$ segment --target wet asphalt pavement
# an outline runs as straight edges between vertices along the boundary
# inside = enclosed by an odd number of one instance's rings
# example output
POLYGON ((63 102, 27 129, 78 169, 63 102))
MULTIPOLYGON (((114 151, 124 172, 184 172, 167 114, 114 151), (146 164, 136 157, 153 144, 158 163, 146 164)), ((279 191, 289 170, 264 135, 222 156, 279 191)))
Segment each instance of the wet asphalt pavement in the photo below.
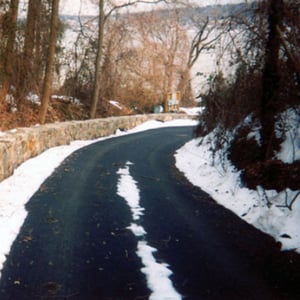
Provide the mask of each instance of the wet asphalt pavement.
POLYGON ((182 127, 153 130, 103 141, 78 150, 65 160, 43 184, 27 205, 28 215, 6 261, 0 282, 0 300, 71 299, 81 300, 104 299, 148 299, 150 294, 145 277, 141 272, 142 264, 136 253, 137 239, 127 228, 132 221, 132 215, 125 201, 117 195, 118 169, 124 167, 127 161, 131 161, 130 171, 140 190, 141 206, 146 209, 141 221, 147 233, 147 242, 157 249, 155 256, 158 261, 167 263, 174 274, 170 277, 177 291, 186 299, 200 300, 205 299, 300 299, 300 257, 292 252, 281 252, 273 239, 257 230, 218 204, 198 188, 192 186, 174 166, 174 151, 193 137, 193 127, 182 127))

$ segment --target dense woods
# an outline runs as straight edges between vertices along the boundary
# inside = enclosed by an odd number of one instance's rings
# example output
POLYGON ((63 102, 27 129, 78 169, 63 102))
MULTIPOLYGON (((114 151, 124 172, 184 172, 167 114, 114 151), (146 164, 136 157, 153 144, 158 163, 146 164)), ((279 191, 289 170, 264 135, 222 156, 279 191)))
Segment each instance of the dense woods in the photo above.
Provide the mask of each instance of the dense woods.
POLYGON ((0 118, 2 130, 19 126, 27 126, 33 123, 41 123, 67 119, 92 118, 114 114, 145 113, 152 112, 154 105, 163 104, 167 93, 179 90, 183 96, 184 103, 194 104, 194 97, 191 85, 191 70, 201 51, 206 50, 213 41, 208 41, 213 28, 217 27, 217 17, 213 17, 211 24, 209 17, 202 15, 184 19, 183 13, 190 5, 179 5, 180 1, 161 0, 152 2, 151 10, 134 12, 130 8, 136 3, 145 1, 124 1, 117 5, 112 1, 90 1, 98 6, 99 16, 62 16, 59 10, 59 1, 42 0, 12 1, 1 1, 0 20, 1 43, 0 48, 0 118), (110 100, 117 100, 125 108, 121 111, 111 111, 110 100), (165 3, 164 9, 156 9, 156 4, 165 3), (195 39, 189 32, 192 28, 195 39), (77 37, 72 40, 75 32, 77 37))
POLYGON ((201 53, 212 50, 220 37, 229 28, 223 27, 230 11, 219 6, 200 9, 191 7, 188 0, 183 6, 182 1, 160 0, 152 1, 151 10, 141 11, 130 10, 135 4, 142 1, 124 1, 117 5, 112 1, 90 1, 98 6, 98 17, 88 16, 63 16, 59 10, 59 1, 41 0, 33 1, 1 0, 0 23, 1 42, 0 47, 0 117, 2 130, 19 126, 70 119, 92 118, 114 114, 152 113, 154 105, 162 105, 168 92, 180 91, 184 105, 195 105, 191 73, 201 53), (125 108, 121 111, 112 111, 110 100, 117 100, 125 108), (156 4, 165 4, 163 8, 157 9, 156 4), (73 104, 80 101, 81 106, 73 104))

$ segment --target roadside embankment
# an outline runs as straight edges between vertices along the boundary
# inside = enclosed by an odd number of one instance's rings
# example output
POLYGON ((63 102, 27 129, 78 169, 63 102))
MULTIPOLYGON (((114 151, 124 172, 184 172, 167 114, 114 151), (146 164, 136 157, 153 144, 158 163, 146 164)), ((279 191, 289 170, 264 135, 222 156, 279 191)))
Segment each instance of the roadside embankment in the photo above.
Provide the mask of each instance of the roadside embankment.
POLYGON ((52 147, 66 145, 75 140, 89 140, 114 134, 117 129, 127 130, 135 127, 149 120, 158 120, 163 122, 175 119, 190 119, 194 117, 184 114, 150 114, 148 115, 141 115, 114 117, 81 121, 73 121, 41 125, 25 128, 20 128, 8 131, 0 136, 0 181, 10 176, 13 172, 15 168, 28 159, 35 156, 52 147))

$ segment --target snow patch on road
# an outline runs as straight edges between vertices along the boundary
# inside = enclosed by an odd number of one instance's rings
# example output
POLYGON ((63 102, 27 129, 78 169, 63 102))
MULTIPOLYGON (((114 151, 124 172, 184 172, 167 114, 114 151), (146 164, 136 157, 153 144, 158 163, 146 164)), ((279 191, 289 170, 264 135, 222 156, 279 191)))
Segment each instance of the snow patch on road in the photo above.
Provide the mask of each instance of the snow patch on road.
MULTIPOLYGON (((152 292, 149 298, 151 300, 176 300, 182 299, 181 295, 175 290, 171 281, 169 278, 172 274, 168 264, 164 263, 158 263, 152 254, 158 250, 148 245, 148 244, 145 240, 146 231, 143 227, 133 222, 128 228, 132 231, 135 236, 139 239, 136 253, 141 259, 144 266, 141 270, 146 276, 148 287, 152 292)), ((127 162, 125 168, 120 168, 117 172, 120 176, 117 188, 117 194, 123 198, 124 198, 131 210, 132 214, 133 220, 139 221, 145 209, 140 206, 140 198, 137 183, 130 174, 129 167, 133 163, 127 162)))
POLYGON ((118 195, 124 198, 126 201, 131 210, 133 218, 135 221, 140 219, 140 218, 143 214, 144 209, 140 206, 139 201, 139 190, 137 186, 137 182, 130 176, 129 171, 129 165, 130 163, 128 161, 126 168, 122 168, 118 170, 117 174, 119 174, 122 176, 118 185, 118 195))
POLYGON ((182 298, 173 287, 172 283, 168 277, 172 275, 172 271, 168 270, 168 265, 164 263, 157 263, 153 255, 153 253, 158 250, 150 246, 144 241, 138 241, 138 247, 137 254, 141 257, 142 263, 146 266, 141 270, 146 276, 148 284, 148 287, 153 291, 149 298, 151 300, 173 300, 182 299, 182 298))

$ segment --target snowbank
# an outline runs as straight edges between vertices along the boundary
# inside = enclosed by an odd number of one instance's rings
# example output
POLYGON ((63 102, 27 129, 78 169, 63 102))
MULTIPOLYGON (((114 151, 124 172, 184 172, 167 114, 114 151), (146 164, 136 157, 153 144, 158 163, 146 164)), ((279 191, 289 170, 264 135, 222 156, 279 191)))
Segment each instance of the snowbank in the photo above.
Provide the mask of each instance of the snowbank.
MULTIPOLYGON (((202 139, 195 139, 189 142, 176 152, 176 166, 185 174, 189 181, 211 195, 212 198, 225 207, 229 209, 246 221, 266 233, 274 237, 274 239, 282 244, 282 250, 294 250, 300 254, 300 196, 299 191, 294 191, 287 189, 279 193, 274 190, 265 190, 260 187, 255 190, 251 190, 242 186, 240 179, 240 174, 230 163, 225 156, 218 153, 213 156, 211 150, 211 142, 214 138, 211 134, 202 139), (291 210, 285 205, 296 199, 294 203, 291 210), (267 198, 272 205, 268 207, 267 202, 267 198)), ((285 122, 285 139, 282 144, 280 152, 276 154, 282 161, 290 163, 300 158, 300 116, 293 110, 288 110, 279 118, 285 122)))

